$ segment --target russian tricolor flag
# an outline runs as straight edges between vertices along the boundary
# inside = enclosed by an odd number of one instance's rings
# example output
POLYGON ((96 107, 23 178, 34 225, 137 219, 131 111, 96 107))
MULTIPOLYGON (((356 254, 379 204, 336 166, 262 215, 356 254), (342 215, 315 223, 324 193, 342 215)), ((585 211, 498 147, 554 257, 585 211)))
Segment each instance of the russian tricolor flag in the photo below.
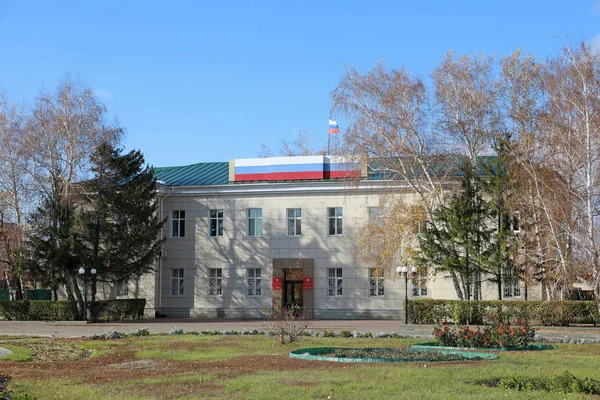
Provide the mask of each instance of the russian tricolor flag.
POLYGON ((329 134, 335 134, 339 133, 339 126, 338 126, 336 121, 329 119, 329 134))

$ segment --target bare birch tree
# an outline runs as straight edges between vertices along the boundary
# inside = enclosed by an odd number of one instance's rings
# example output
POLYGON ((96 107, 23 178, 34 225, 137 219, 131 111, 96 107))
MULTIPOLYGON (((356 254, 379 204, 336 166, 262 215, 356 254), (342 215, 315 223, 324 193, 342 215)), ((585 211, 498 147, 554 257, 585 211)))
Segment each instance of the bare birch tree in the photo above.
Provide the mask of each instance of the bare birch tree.
POLYGON ((344 114, 349 125, 344 134, 345 152, 364 157, 370 175, 374 175, 384 180, 402 180, 411 187, 419 202, 423 203, 429 215, 434 208, 442 200, 445 179, 452 166, 453 159, 446 150, 445 137, 434 132, 431 119, 432 102, 430 94, 422 80, 410 74, 406 69, 387 70, 385 64, 379 63, 370 71, 364 74, 359 73, 355 68, 349 68, 339 84, 332 93, 333 111, 344 114))
POLYGON ((480 166, 479 156, 490 153, 498 133, 500 124, 500 115, 498 105, 498 83, 493 70, 493 57, 482 54, 478 56, 468 55, 457 57, 452 52, 448 52, 445 59, 433 72, 433 78, 435 86, 435 94, 438 114, 437 123, 438 134, 449 137, 448 150, 468 155, 472 164, 476 167, 480 166))
POLYGON ((23 286, 22 277, 24 273, 24 244, 25 218, 26 214, 31 211, 31 206, 34 195, 34 183, 27 171, 27 159, 23 142, 25 116, 23 108, 10 105, 3 96, 0 96, 0 194, 0 243, 0 265, 5 267, 5 278, 9 284, 13 283, 16 289, 16 299, 23 299, 23 286), (10 276, 13 282, 8 282, 10 276))
POLYGON ((583 42, 579 48, 565 46, 556 58, 549 60, 544 77, 544 88, 548 97, 545 117, 543 121, 553 153, 549 162, 564 182, 563 188, 576 200, 568 219, 562 223, 562 233, 571 259, 566 272, 593 287, 596 297, 600 299, 600 250, 598 240, 598 221, 600 201, 600 54, 591 51, 583 42))
MULTIPOLYGON (((283 139, 281 142, 281 147, 278 151, 278 155, 283 156, 305 156, 326 154, 326 149, 319 148, 317 138, 313 137, 306 131, 298 130, 295 134, 296 136, 294 140, 290 141, 283 139)), ((276 153, 268 146, 264 143, 261 144, 261 149, 258 153, 259 157, 267 158, 268 157, 274 157, 276 153)))
POLYGON ((38 214, 39 225, 34 240, 39 251, 37 263, 44 277, 54 276, 53 281, 63 283, 69 299, 83 302, 77 279, 77 271, 82 265, 76 265, 77 258, 71 254, 76 245, 76 236, 73 225, 76 183, 89 177, 90 154, 102 143, 116 143, 123 132, 116 122, 108 123, 105 106, 95 98, 91 89, 80 82, 68 77, 60 83, 54 92, 42 91, 35 102, 27 128, 25 140, 32 167, 29 171, 41 188, 43 209, 38 214), (48 232, 55 233, 52 246, 46 239, 48 232), (52 256, 52 251, 60 251, 59 255, 52 256))

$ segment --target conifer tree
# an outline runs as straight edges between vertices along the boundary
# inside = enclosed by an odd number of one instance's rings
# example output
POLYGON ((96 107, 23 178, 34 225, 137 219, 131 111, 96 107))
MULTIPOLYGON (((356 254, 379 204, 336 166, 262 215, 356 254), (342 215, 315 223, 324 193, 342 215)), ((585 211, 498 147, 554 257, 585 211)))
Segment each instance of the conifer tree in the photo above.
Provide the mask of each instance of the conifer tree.
POLYGON ((420 250, 415 260, 419 265, 433 268, 435 272, 444 272, 450 274, 454 281, 458 298, 462 300, 481 299, 481 277, 491 250, 489 244, 491 232, 486 223, 487 214, 486 205, 481 193, 482 183, 472 164, 465 162, 462 168, 461 189, 451 197, 447 203, 439 206, 433 213, 434 220, 427 223, 423 232, 419 239, 420 250))
POLYGON ((153 169, 145 164, 143 155, 138 150, 121 155, 121 150, 108 143, 104 143, 99 146, 91 157, 93 178, 83 184, 83 197, 78 220, 80 225, 83 262, 91 268, 96 268, 97 274, 92 285, 92 301, 94 301, 96 290, 96 281, 113 283, 132 279, 150 271, 163 241, 159 240, 159 233, 164 221, 159 220, 158 203, 155 196, 156 182, 153 175, 153 169))
POLYGON ((511 217, 508 205, 510 194, 510 181, 507 166, 508 153, 504 142, 499 142, 497 146, 497 156, 488 158, 488 162, 483 164, 483 170, 485 177, 483 184, 486 196, 490 200, 486 201, 486 210, 489 218, 488 223, 491 229, 489 257, 485 261, 485 271, 490 276, 488 280, 497 285, 497 297, 500 301, 503 297, 503 285, 512 285, 518 277, 515 264, 516 239, 511 224, 511 217))

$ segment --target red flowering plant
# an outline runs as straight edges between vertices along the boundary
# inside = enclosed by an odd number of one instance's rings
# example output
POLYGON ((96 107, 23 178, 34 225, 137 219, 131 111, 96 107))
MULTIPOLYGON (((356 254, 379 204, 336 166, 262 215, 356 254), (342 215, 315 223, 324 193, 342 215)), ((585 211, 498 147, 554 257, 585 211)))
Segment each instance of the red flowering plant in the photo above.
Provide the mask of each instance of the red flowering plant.
POLYGON ((435 327, 433 331, 433 335, 441 346, 450 347, 458 347, 457 336, 454 328, 448 328, 448 322, 445 320, 440 328, 435 327))
POLYGON ((513 326, 509 321, 502 321, 497 314, 490 314, 490 325, 482 330, 480 328, 472 329, 468 326, 461 327, 457 326, 451 328, 445 320, 441 327, 434 328, 433 334, 440 346, 449 347, 484 348, 519 348, 526 347, 533 339, 535 335, 535 329, 529 326, 528 322, 524 319, 515 318, 513 326))
POLYGON ((502 321, 497 314, 490 314, 490 320, 492 327, 490 331, 490 341, 495 345, 492 347, 517 348, 522 348, 528 346, 529 342, 533 341, 535 334, 535 328, 531 327, 526 319, 522 318, 515 318, 513 321, 502 321))

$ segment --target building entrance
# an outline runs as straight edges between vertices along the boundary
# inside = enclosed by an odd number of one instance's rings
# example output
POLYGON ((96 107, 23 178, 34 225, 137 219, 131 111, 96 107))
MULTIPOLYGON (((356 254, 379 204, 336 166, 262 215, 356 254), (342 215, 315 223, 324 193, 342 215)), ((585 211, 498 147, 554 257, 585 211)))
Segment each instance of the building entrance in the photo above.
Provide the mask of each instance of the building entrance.
POLYGON ((303 291, 303 269, 284 269, 284 282, 283 305, 285 309, 289 309, 304 306, 303 291))
POLYGON ((299 316, 312 319, 314 303, 313 284, 314 259, 273 259, 272 296, 272 304, 274 310, 288 310, 298 308, 299 316))

